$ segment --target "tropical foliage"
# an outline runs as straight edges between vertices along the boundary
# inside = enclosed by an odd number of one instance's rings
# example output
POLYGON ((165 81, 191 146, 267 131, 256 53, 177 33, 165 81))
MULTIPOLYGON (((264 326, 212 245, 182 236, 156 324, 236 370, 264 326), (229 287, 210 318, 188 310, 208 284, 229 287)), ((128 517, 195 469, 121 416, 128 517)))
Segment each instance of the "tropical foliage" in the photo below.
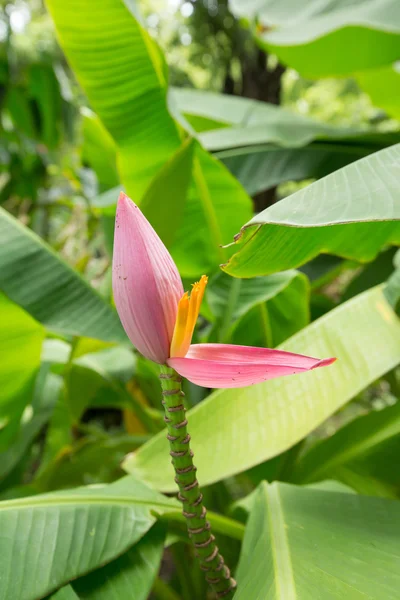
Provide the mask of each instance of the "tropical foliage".
POLYGON ((2 3, 0 9, 0 311, 0 600, 146 600, 202 600, 213 595, 197 566, 178 501, 163 418, 158 367, 133 349, 118 318, 111 292, 111 268, 116 202, 122 189, 135 200, 171 254, 187 287, 204 273, 210 277, 195 334, 196 342, 265 346, 318 357, 338 357, 332 366, 239 389, 208 390, 184 381, 188 426, 212 530, 238 584, 234 600, 398 599, 400 586, 399 536, 400 532, 400 322, 398 317, 400 293, 400 59, 400 5, 397 0, 247 1, 176 3, 176 36, 163 36, 153 3, 127 0, 46 0, 46 9, 38 3, 2 3), (261 88, 272 83, 279 91, 266 97, 261 88), (18 29, 27 13, 31 22, 18 29))

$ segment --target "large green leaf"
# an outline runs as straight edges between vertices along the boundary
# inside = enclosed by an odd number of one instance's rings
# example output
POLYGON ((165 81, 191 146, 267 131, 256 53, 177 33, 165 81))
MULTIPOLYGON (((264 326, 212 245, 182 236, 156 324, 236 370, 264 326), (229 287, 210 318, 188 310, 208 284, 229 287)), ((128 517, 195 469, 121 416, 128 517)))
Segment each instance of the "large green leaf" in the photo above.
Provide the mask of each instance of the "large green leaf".
POLYGON ((394 268, 393 272, 387 280, 387 284, 385 288, 385 295, 389 303, 399 315, 400 293, 400 252, 398 249, 393 259, 394 268))
MULTIPOLYGON (((111 435, 98 437, 87 435, 84 440, 77 440, 74 444, 72 439, 63 439, 61 427, 64 423, 60 424, 58 432, 55 428, 55 423, 53 420, 50 433, 53 443, 57 440, 53 439, 58 436, 57 455, 45 457, 50 460, 36 477, 35 482, 40 491, 49 491, 73 487, 86 484, 105 483, 110 483, 121 477, 124 473, 121 469, 120 464, 126 454, 137 448, 147 440, 148 436, 123 434, 111 435)), ((70 425, 67 419, 66 424, 70 425)))
POLYGON ((54 20, 61 45, 74 71, 94 110, 119 147, 119 165, 122 179, 129 193, 139 200, 154 175, 181 144, 178 129, 167 111, 165 64, 155 43, 132 15, 122 0, 104 0, 94 3, 90 0, 72 0, 66 3, 61 0, 48 0, 47 5, 54 20))
POLYGON ((284 147, 301 147, 317 138, 341 138, 362 133, 358 129, 342 128, 314 120, 310 118, 274 105, 254 100, 199 90, 181 89, 173 88, 172 96, 181 113, 210 118, 230 126, 212 129, 199 134, 199 138, 206 148, 213 151, 262 143, 269 143, 284 147))
POLYGON ((159 568, 164 549, 165 531, 163 527, 155 525, 134 547, 117 559, 107 565, 76 581, 72 586, 81 600, 126 600, 130 598, 137 600, 147 600, 159 568))
POLYGON ((80 600, 73 588, 72 585, 68 584, 70 585, 65 586, 53 594, 49 595, 46 600, 80 600))
POLYGON ((279 483, 269 485, 263 482, 258 489, 247 526, 237 573, 238 586, 234 600, 306 600, 321 598, 328 600, 362 600, 397 600, 400 582, 399 560, 397 539, 400 533, 400 502, 375 498, 361 497, 348 493, 302 488, 279 483))
MULTIPOLYGON (((206 131, 198 136, 205 147, 211 151, 216 151, 260 144, 275 144, 282 147, 294 148, 304 146, 314 139, 328 139, 333 140, 358 136, 362 134, 361 130, 337 127, 311 119, 290 111, 270 104, 238 98, 234 100, 243 103, 242 111, 246 110, 245 120, 239 123, 233 121, 232 126, 206 131)), ((229 114, 229 105, 233 98, 228 96, 231 100, 227 102, 222 95, 222 104, 227 104, 227 114, 229 114)), ((209 94, 215 97, 215 101, 218 101, 218 94, 209 94)))
POLYGON ((0 481, 13 469, 24 456, 32 442, 51 417, 54 406, 58 399, 62 388, 62 380, 60 376, 51 373, 47 373, 47 369, 43 369, 44 372, 39 375, 36 382, 34 398, 32 404, 22 420, 21 426, 17 434, 16 438, 2 454, 2 459, 0 465, 0 481))
POLYGON ((385 244, 400 244, 400 196, 398 188, 398 162, 400 158, 400 143, 354 163, 320 180, 277 203, 256 216, 242 228, 241 234, 235 237, 240 249, 223 268, 230 274, 241 277, 263 275, 299 266, 322 252, 335 254, 343 257, 364 261, 371 261, 385 244))
POLYGON ((307 325, 309 321, 309 286, 307 278, 303 274, 293 270, 269 276, 244 280, 230 277, 220 272, 214 276, 207 287, 207 301, 211 311, 216 320, 216 325, 218 332, 218 342, 233 342, 239 344, 270 346, 277 345, 307 325))
POLYGON ((69 367, 66 378, 67 384, 67 403, 73 420, 79 420, 87 407, 91 405, 116 406, 124 406, 127 402, 127 394, 123 385, 134 375, 135 357, 129 349, 122 347, 113 347, 97 352, 89 353, 75 359, 69 367))
POLYGON ((101 190, 107 190, 119 184, 119 178, 116 163, 116 147, 114 142, 107 130, 105 129, 97 115, 85 109, 82 115, 82 135, 83 139, 82 148, 82 160, 85 164, 89 164, 95 172, 100 185, 101 190))
POLYGON ((287 181, 298 181, 306 179, 319 179, 351 163, 388 146, 398 143, 399 139, 398 134, 373 134, 356 136, 352 138, 333 140, 329 139, 316 141, 304 147, 284 148, 271 144, 236 148, 215 153, 215 156, 225 164, 234 176, 238 178, 249 194, 253 195, 287 181))
POLYGON ((392 406, 379 411, 374 411, 364 416, 359 417, 340 429, 336 434, 313 445, 305 455, 301 457, 295 466, 290 479, 295 482, 303 483, 333 477, 336 468, 354 460, 361 459, 374 452, 378 447, 394 437, 400 438, 400 402, 392 406))
POLYGON ((154 178, 143 197, 141 204, 141 210, 154 227, 161 239, 168 248, 172 246, 178 234, 183 219, 188 190, 192 176, 194 144, 189 137, 154 178), (162 201, 167 192, 172 202, 162 201))
MULTIPOLYGON (((388 304, 381 288, 374 288, 346 302, 295 335, 282 346, 284 350, 320 357, 336 356, 338 360, 334 365, 303 374, 269 381, 247 388, 217 391, 188 413, 189 429, 200 481, 206 485, 245 470, 283 452, 300 440, 349 400, 383 374, 397 365, 400 360, 400 322, 388 304)), ((141 476, 158 488, 169 491, 174 489, 173 472, 169 464, 167 443, 163 431, 125 460, 124 468, 141 476)))
POLYGON ((368 263, 362 268, 358 270, 358 274, 352 278, 341 296, 342 302, 370 288, 385 282, 388 284, 385 287, 385 295, 390 305, 395 308, 395 297, 391 299, 392 289, 388 282, 389 279, 393 274, 395 268, 394 261, 396 254, 399 250, 394 247, 390 247, 379 254, 374 261, 368 263))
POLYGON ((9 112, 12 120, 17 130, 26 136, 31 139, 36 139, 38 134, 28 97, 24 89, 16 86, 11 86, 8 91, 4 101, 4 105, 9 112))
POLYGON ((398 62, 393 65, 385 66, 378 69, 371 69, 358 73, 356 76, 357 81, 361 88, 370 95, 372 102, 377 106, 382 108, 391 116, 400 119, 400 63, 398 62))
MULTIPOLYGON (((152 180, 144 195, 140 204, 141 210, 152 225, 165 245, 170 249, 176 239, 183 219, 188 194, 188 190, 192 177, 194 145, 191 139, 187 138, 173 155, 158 172, 152 180), (166 195, 168 195, 172 202, 167 201, 166 195)), ((116 204, 120 189, 113 188, 94 199, 92 205, 101 208, 107 243, 112 253, 116 204)))
POLYGON ((284 0, 278 3, 273 0, 230 0, 230 8, 236 15, 252 20, 256 18, 258 23, 256 31, 261 44, 278 56, 280 60, 308 77, 319 77, 351 74, 356 71, 388 64, 399 58, 400 25, 400 6, 397 0, 376 0, 372 1, 358 0, 351 2, 347 0, 310 0, 306 3, 300 3, 295 0, 284 0))
POLYGON ((136 542, 148 531, 155 521, 154 511, 160 513, 174 509, 177 502, 162 496, 130 477, 126 477, 108 486, 83 488, 57 493, 0 502, 0 526, 2 533, 0 544, 2 559, 0 563, 0 600, 8 600, 13 597, 22 600, 37 600, 71 580, 113 560, 136 542))
POLYGON ((0 254, 0 288, 13 300, 20 305, 37 320, 53 331, 65 334, 91 337, 113 342, 123 342, 127 340, 115 310, 105 302, 95 290, 48 246, 42 240, 3 209, 0 207, 0 235, 2 242, 0 254))
POLYGON ((278 295, 263 303, 256 305, 233 326, 231 341, 235 344, 274 347, 282 343, 287 339, 308 325, 310 320, 309 295, 309 285, 306 277, 299 273, 290 282, 278 295))
MULTIPOLYGON (((207 119, 209 125, 207 130, 201 129, 198 136, 202 143, 218 157, 240 181, 251 196, 285 181, 322 177, 354 161, 400 141, 400 135, 395 132, 385 133, 354 128, 339 127, 320 122, 277 106, 254 100, 196 90, 172 88, 172 97, 176 105, 186 118, 195 119, 207 119)), ((396 94, 387 96, 396 98, 396 94)))
POLYGON ((233 224, 237 222, 240 215, 251 214, 251 203, 245 191, 224 165, 203 149, 198 142, 194 142, 192 179, 189 188, 181 226, 176 233, 175 239, 170 249, 183 277, 190 278, 195 278, 204 273, 211 271, 224 260, 226 250, 221 247, 233 229, 233 224))
POLYGON ((131 598, 138 600, 147 600, 154 580, 158 571, 164 548, 165 533, 164 528, 156 525, 132 548, 127 552, 104 567, 100 568, 86 576, 80 578, 75 582, 64 587, 50 596, 47 600, 127 600, 131 598))
POLYGON ((332 471, 333 477, 347 485, 361 494, 394 498, 400 498, 400 475, 397 461, 393 459, 400 454, 400 435, 393 435, 374 447, 363 456, 356 457, 352 460, 345 464, 339 465, 332 471))
MULTIPOLYGON (((32 64, 29 69, 29 94, 35 101, 37 112, 36 118, 41 130, 40 133, 40 139, 50 148, 54 149, 59 141, 60 133, 60 123, 62 112, 62 97, 58 80, 52 66, 38 63, 39 64, 32 64)), ((31 111, 35 116, 35 110, 31 111)))
POLYGON ((5 447, 16 432, 20 418, 25 407, 32 399, 34 376, 40 364, 41 349, 44 337, 44 328, 22 309, 0 293, 0 310, 1 316, 0 343, 2 358, 0 366, 0 448, 5 447))
MULTIPOLYGON (((181 146, 181 132, 168 111, 165 63, 156 44, 129 11, 122 0, 101 0, 95 4, 90 0, 76 0, 66 3, 62 0, 49 0, 47 4, 54 20, 61 44, 91 104, 118 146, 118 163, 122 184, 135 201, 140 202, 152 179, 181 146)), ((197 143, 194 151, 192 176, 181 227, 171 249, 183 276, 195 277, 214 268, 224 260, 224 251, 217 246, 227 241, 239 224, 251 214, 251 203, 244 190, 223 165, 208 155, 197 143)), ((173 205, 177 200, 167 191, 157 199, 160 204, 173 205)))
MULTIPOLYGON (((170 251, 183 276, 194 279, 203 273, 211 270, 226 259, 225 250, 220 247, 232 233, 232 217, 231 212, 235 214, 235 221, 240 214, 248 214, 249 203, 243 190, 225 167, 209 154, 194 140, 185 140, 182 145, 155 176, 140 202, 140 207, 170 251)), ((95 199, 93 205, 100 208, 107 223, 107 238, 111 243, 113 233, 115 204, 118 197, 119 189, 113 189, 95 199)))

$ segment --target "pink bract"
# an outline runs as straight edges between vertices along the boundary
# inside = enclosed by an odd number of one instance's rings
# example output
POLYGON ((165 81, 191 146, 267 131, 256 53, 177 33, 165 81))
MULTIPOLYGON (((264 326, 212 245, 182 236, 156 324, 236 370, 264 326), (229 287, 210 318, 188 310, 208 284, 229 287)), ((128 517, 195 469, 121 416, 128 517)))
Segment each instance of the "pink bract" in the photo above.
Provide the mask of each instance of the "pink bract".
MULTIPOLYGON (((272 349, 218 344, 205 344, 191 345, 186 355, 182 357, 170 357, 170 351, 179 304, 184 292, 179 272, 170 254, 157 234, 140 210, 125 194, 121 193, 117 208, 114 243, 113 270, 113 288, 115 303, 123 326, 133 345, 147 358, 157 363, 167 364, 188 380, 200 386, 214 388, 224 388, 243 387, 277 377, 299 373, 331 364, 335 359, 319 359, 272 349)), ((200 306, 196 306, 196 313, 192 320, 190 335, 200 306)), ((207 278, 201 277, 205 287, 207 278)), ((185 325, 180 334, 185 335, 185 325)))
POLYGON ((232 388, 248 386, 281 376, 296 374, 330 364, 336 360, 332 358, 323 360, 273 349, 219 344, 193 344, 184 358, 169 358, 166 363, 173 368, 181 375, 199 386, 214 388, 232 388))
POLYGON ((125 330, 133 345, 147 358, 157 363, 164 364, 169 355, 170 344, 176 319, 178 302, 184 292, 180 276, 174 261, 161 240, 140 210, 125 194, 121 193, 119 198, 116 216, 113 261, 113 290, 116 307, 125 330))

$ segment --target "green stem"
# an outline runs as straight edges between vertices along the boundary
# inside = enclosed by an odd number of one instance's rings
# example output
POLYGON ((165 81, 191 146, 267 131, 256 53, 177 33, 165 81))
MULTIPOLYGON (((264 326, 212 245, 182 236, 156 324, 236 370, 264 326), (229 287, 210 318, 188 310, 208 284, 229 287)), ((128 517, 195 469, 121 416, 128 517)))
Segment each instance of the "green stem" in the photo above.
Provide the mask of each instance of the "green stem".
POLYGON ((236 583, 230 575, 230 570, 225 564, 211 531, 211 526, 206 517, 206 510, 203 504, 203 497, 196 478, 196 468, 193 463, 193 453, 190 447, 190 436, 187 432, 187 421, 182 400, 183 394, 181 385, 182 379, 173 369, 162 365, 160 377, 165 415, 164 419, 166 423, 168 432, 167 437, 170 443, 170 453, 176 475, 175 480, 179 488, 178 499, 183 503, 183 514, 187 523, 187 528, 202 570, 206 572, 206 579, 216 593, 217 598, 232 599, 236 583))
MULTIPOLYGON (((241 523, 228 517, 209 511, 208 512, 208 518, 211 523, 213 529, 224 535, 240 541, 242 541, 244 536, 245 526, 241 523)), ((160 520, 169 521, 174 521, 180 523, 185 521, 184 516, 179 512, 173 512, 167 511, 158 517, 160 520)))

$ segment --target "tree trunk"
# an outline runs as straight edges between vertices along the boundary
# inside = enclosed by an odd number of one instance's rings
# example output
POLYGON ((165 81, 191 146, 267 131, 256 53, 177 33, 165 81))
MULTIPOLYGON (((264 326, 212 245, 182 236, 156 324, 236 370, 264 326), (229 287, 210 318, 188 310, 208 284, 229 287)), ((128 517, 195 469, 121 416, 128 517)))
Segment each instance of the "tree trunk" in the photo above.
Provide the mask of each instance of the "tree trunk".
MULTIPOLYGON (((267 61, 268 55, 258 48, 255 56, 244 56, 242 60, 242 83, 241 96, 269 103, 276 105, 280 105, 280 100, 282 76, 286 68, 279 63, 273 70, 269 70, 267 66, 267 61)), ((276 201, 276 186, 258 194, 253 198, 256 212, 259 212, 271 205, 276 201)))

